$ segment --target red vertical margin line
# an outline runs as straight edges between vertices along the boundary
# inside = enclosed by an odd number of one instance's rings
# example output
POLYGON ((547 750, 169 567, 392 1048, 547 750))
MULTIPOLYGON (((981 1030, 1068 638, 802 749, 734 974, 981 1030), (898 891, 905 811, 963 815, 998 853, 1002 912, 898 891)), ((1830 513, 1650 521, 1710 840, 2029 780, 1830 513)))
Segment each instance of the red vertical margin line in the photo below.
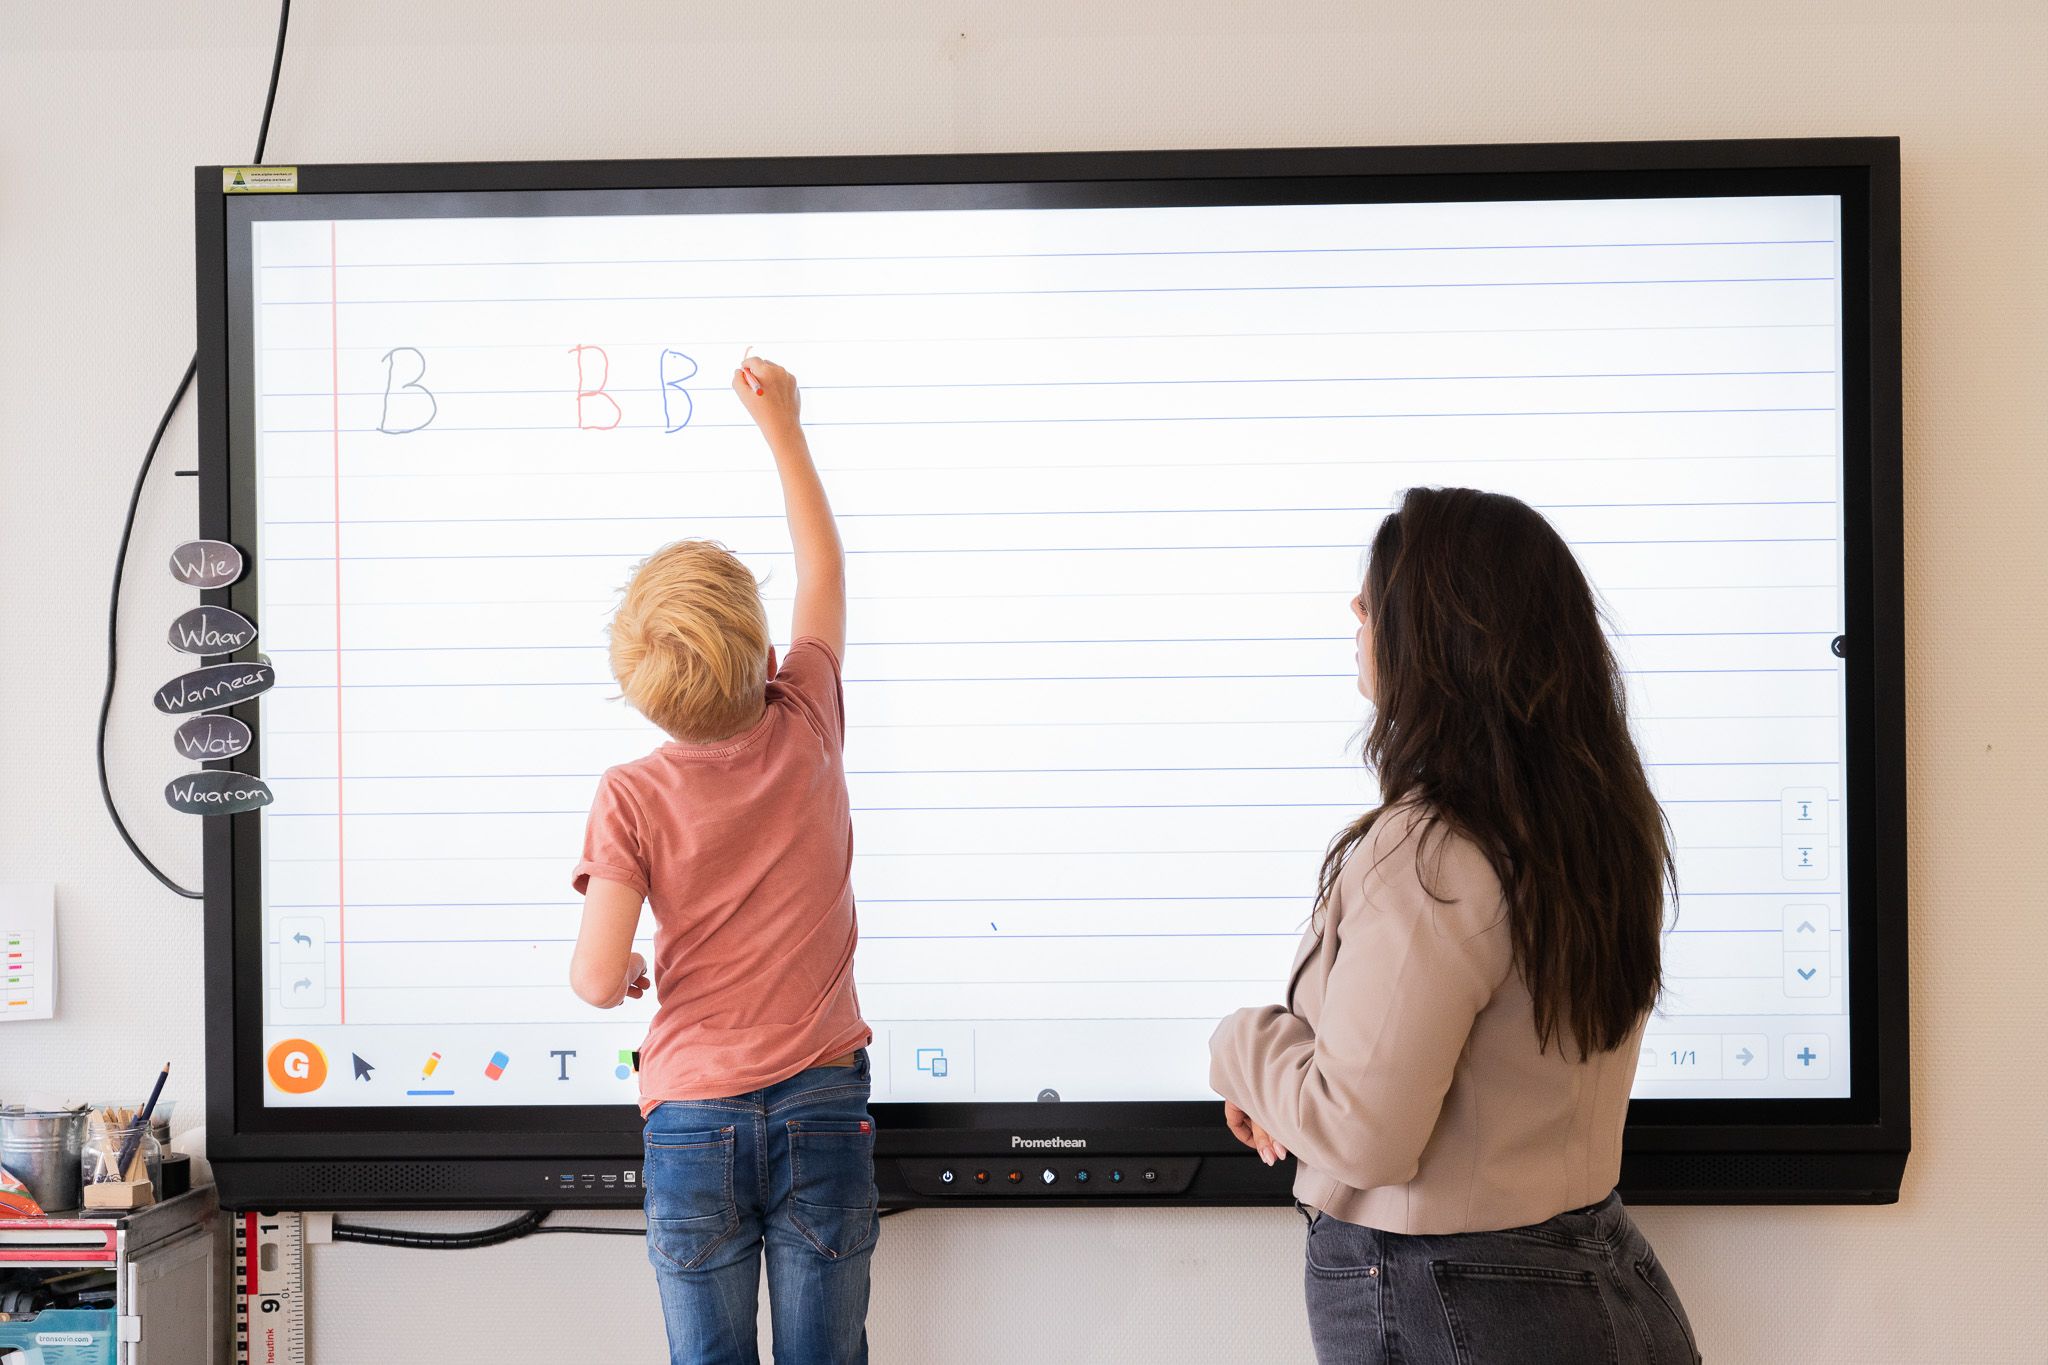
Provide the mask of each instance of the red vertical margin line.
POLYGON ((343 705, 341 511, 338 346, 338 224, 330 220, 330 341, 333 508, 335 675, 336 846, 337 852, 336 890, 339 1023, 346 1024, 345 837, 344 830, 343 705))

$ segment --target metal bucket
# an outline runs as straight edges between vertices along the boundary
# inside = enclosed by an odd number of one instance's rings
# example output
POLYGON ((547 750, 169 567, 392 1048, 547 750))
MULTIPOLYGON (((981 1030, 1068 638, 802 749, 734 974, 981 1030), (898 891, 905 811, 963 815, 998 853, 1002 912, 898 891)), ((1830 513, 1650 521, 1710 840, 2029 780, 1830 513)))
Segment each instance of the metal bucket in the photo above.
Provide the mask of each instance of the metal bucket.
POLYGON ((47 1213, 69 1212, 80 1207, 82 1198, 80 1158, 86 1126, 85 1112, 29 1111, 0 1112, 0 1164, 26 1187, 30 1195, 47 1213))

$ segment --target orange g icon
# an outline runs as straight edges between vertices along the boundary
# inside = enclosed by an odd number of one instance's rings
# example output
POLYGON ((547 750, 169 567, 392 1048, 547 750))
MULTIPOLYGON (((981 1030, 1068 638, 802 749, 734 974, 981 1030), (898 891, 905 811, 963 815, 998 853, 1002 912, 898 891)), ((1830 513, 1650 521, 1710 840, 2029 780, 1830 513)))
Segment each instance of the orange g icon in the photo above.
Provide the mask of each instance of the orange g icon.
POLYGON ((322 1051, 309 1040, 290 1038, 275 1044, 267 1054, 266 1065, 269 1078, 278 1089, 289 1094, 307 1094, 320 1088, 327 1078, 328 1066, 322 1051))

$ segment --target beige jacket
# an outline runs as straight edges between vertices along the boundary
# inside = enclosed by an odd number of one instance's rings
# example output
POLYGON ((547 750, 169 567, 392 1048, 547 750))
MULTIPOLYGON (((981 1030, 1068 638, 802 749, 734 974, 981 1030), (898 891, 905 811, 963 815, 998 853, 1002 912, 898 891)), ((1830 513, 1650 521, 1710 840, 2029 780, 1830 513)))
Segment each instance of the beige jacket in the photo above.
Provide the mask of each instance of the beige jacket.
POLYGON ((1499 881, 1477 845, 1438 826, 1424 838, 1413 806, 1389 810, 1347 860, 1319 934, 1312 924, 1296 956, 1285 1006, 1249 1007, 1226 1018, 1212 1037, 1211 1085, 1267 1129, 1298 1161, 1295 1197, 1344 1221, 1399 1233, 1442 1234, 1523 1226, 1602 1199, 1616 1186, 1628 1098, 1642 1027, 1620 1049, 1578 1061, 1576 1047, 1537 1049, 1531 997, 1511 964, 1511 951, 1499 881), (1434 901, 1418 879, 1418 868, 1446 902, 1434 901))

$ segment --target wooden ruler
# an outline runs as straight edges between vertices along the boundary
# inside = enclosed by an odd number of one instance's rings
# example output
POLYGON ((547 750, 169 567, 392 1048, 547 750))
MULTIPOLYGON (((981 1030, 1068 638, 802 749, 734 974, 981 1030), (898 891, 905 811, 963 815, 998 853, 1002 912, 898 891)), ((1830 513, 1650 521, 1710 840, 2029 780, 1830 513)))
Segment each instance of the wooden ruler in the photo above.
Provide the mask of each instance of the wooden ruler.
POLYGON ((249 1213, 234 1216, 236 1358, 239 1365, 307 1365, 305 1260, 303 1219, 300 1213, 249 1213))

